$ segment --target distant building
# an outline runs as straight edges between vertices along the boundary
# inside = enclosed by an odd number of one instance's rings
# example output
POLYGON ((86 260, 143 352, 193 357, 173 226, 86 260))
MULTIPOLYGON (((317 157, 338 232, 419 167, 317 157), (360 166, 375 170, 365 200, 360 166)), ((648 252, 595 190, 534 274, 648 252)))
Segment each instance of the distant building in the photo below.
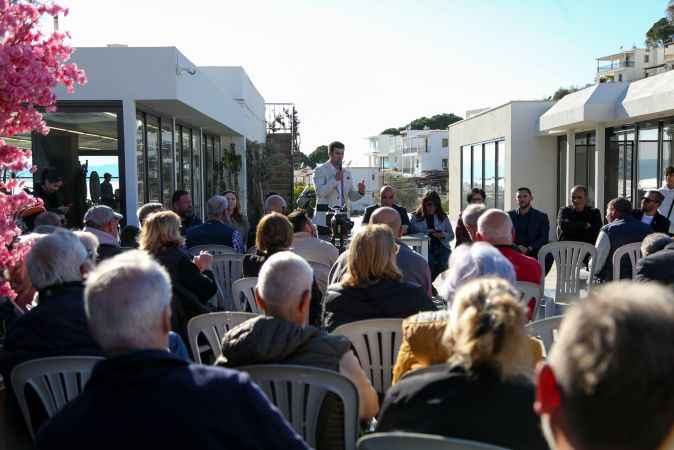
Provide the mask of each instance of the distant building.
POLYGON ((448 170, 448 162, 449 140, 447 130, 434 130, 426 129, 424 130, 405 130, 401 132, 402 148, 402 165, 401 170, 404 176, 421 176, 426 172, 437 170, 448 170))
POLYGON ((378 194, 381 187, 380 168, 378 167, 348 167, 348 169, 351 173, 353 182, 355 187, 361 180, 365 180, 365 194, 363 198, 356 202, 352 202, 350 205, 351 212, 362 212, 368 206, 378 202, 378 194))
POLYGON ((595 80, 597 83, 608 82, 632 82, 674 69, 674 41, 671 39, 665 42, 663 47, 634 48, 603 57, 597 59, 597 69, 595 80))
POLYGON ((302 184, 306 185, 311 184, 312 180, 313 173, 313 169, 307 167, 295 170, 294 171, 294 184, 302 184))
POLYGON ((381 135, 372 136, 367 138, 369 146, 367 154, 368 158, 368 165, 372 167, 378 167, 384 170, 401 171, 402 163, 402 137, 398 135, 379 134, 381 135))

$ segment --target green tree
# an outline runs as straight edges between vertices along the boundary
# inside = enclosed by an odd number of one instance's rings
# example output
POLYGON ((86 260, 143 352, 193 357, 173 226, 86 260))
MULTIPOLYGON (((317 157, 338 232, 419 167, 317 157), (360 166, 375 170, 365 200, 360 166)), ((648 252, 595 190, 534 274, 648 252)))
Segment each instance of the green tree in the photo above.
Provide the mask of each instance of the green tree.
POLYGON ((310 153, 308 157, 311 163, 311 167, 313 168, 317 165, 323 163, 328 160, 328 146, 324 145, 320 145, 311 153, 310 153))
POLYGON ((309 157, 297 149, 295 149, 293 153, 293 165, 294 171, 303 167, 314 167, 309 157))
POLYGON ((669 18, 662 18, 653 24, 646 34, 646 44, 650 46, 661 47, 664 45, 664 41, 674 36, 674 24, 669 18))
POLYGON ((387 128, 387 129, 381 132, 380 134, 385 135, 383 134, 390 135, 398 135, 400 134, 400 130, 396 128, 387 128))
POLYGON ((398 128, 389 128, 383 131, 381 134, 395 135, 399 135, 401 131, 410 128, 413 130, 422 130, 427 127, 430 129, 441 130, 447 129, 450 124, 463 120, 463 118, 452 113, 443 113, 441 114, 436 114, 429 118, 425 116, 418 118, 403 126, 398 128))

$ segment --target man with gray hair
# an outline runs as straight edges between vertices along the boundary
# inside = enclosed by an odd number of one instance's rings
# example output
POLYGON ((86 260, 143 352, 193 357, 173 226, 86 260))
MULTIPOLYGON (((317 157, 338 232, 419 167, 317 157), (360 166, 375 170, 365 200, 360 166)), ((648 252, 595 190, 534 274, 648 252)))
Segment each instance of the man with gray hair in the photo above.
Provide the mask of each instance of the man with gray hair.
POLYGON ((221 368, 190 364, 166 352, 171 326, 171 282, 167 271, 145 252, 132 250, 104 262, 88 277, 85 295, 86 315, 94 337, 109 357, 96 365, 84 391, 57 414, 39 431, 36 443, 37 448, 52 449, 187 448, 232 449, 308 449, 304 443, 246 374, 221 368))
POLYGON ((61 230, 37 239, 28 253, 26 264, 29 279, 37 292, 37 306, 18 318, 7 331, 4 344, 4 350, 7 357, 0 362, 0 371, 6 383, 10 380, 9 376, 13 367, 22 362, 43 357, 63 355, 99 355, 101 350, 90 334, 85 315, 83 295, 84 291, 83 279, 93 267, 86 250, 76 235, 69 231, 61 230))
MULTIPOLYGON (((384 224, 389 226, 392 230, 399 248, 396 259, 396 263, 403 275, 403 281, 410 282, 422 287, 429 296, 432 296, 431 272, 427 261, 420 255, 401 241, 402 234, 403 234, 399 212, 391 207, 380 207, 373 212, 370 220, 370 224, 384 224)), ((329 277, 329 284, 339 283, 341 279, 347 272, 347 268, 348 250, 341 254, 331 269, 329 277)))
POLYGON ((187 248, 199 245, 222 245, 230 247, 239 253, 244 253, 244 247, 242 239, 239 231, 228 224, 228 201, 226 197, 219 195, 215 195, 208 200, 207 205, 207 221, 203 224, 194 226, 188 229, 185 235, 187 248))
POLYGON ((463 210, 462 215, 462 220, 465 228, 467 232, 470 237, 470 240, 474 242, 476 239, 477 230, 477 226, 478 220, 483 213, 487 211, 486 205, 482 204, 478 204, 474 203, 469 205, 463 210))
POLYGON ((99 262, 118 254, 128 249, 120 247, 119 238, 119 222, 124 217, 108 206, 104 205, 97 205, 92 207, 85 213, 84 220, 85 226, 83 231, 90 232, 96 236, 99 242, 98 257, 99 262))
POLYGON ((312 366, 341 373, 354 383, 359 393, 360 418, 367 419, 374 417, 379 409, 377 395, 351 349, 351 342, 343 336, 331 335, 315 327, 308 325, 313 271, 304 259, 288 250, 274 254, 265 262, 259 274, 255 300, 266 315, 251 319, 228 332, 222 341, 222 355, 216 364, 231 367, 255 364, 287 364, 312 366))
POLYGON ((498 209, 488 209, 479 217, 477 225, 476 241, 484 241, 496 247, 511 263, 515 270, 517 281, 532 282, 530 283, 540 284, 542 279, 542 274, 541 269, 537 260, 518 251, 513 245, 514 237, 513 224, 508 214, 498 209))
POLYGON ((281 195, 275 194, 270 194, 265 200, 264 205, 264 209, 265 215, 272 212, 276 212, 280 214, 285 214, 286 212, 287 204, 285 200, 281 195))
POLYGON ((137 214, 140 226, 141 228, 148 216, 156 212, 162 211, 165 209, 162 203, 150 202, 152 203, 147 203, 143 205, 137 209, 137 214))
POLYGON ((564 318, 546 364, 539 370, 535 410, 541 417, 544 433, 551 448, 578 450, 646 450, 671 449, 674 444, 674 363, 674 293, 654 284, 639 284, 628 282, 617 282, 591 290, 589 296, 571 307, 564 318))

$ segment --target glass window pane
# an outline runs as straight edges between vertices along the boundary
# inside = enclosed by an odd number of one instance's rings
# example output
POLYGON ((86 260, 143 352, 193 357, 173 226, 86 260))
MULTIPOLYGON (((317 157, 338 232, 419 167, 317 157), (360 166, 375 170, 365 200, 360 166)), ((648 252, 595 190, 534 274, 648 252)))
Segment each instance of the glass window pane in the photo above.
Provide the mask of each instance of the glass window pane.
POLYGON ((182 171, 182 137, 181 139, 182 126, 176 125, 174 129, 175 161, 175 169, 176 179, 177 183, 176 190, 180 189, 184 189, 182 171))
POLYGON ((145 152, 144 129, 143 117, 142 113, 137 113, 136 128, 137 126, 136 135, 137 168, 138 188, 138 206, 140 206, 146 202, 145 189, 145 169, 144 158, 145 152))
POLYGON ((634 174, 633 165, 634 141, 626 141, 625 144, 625 196, 628 200, 632 201, 633 180, 634 174))
POLYGON ((498 159, 496 167, 498 179, 497 182, 497 190, 495 202, 495 207, 500 209, 504 209, 505 189, 505 182, 506 160, 506 145, 504 140, 497 142, 497 157, 498 159))
POLYGON ((658 151, 658 126, 653 126, 640 128, 639 133, 639 145, 638 168, 638 193, 639 199, 647 189, 656 189, 658 177, 657 167, 658 151))
POLYGON ((663 174, 660 175, 663 177, 662 185, 665 185, 664 176, 664 170, 668 167, 674 165, 674 151, 673 146, 674 126, 674 122, 669 123, 665 123, 663 127, 663 140, 662 163, 662 170, 663 174))
POLYGON ((172 119, 161 118, 161 161, 162 183, 162 202, 166 208, 171 208, 171 196, 175 190, 174 156, 173 147, 173 140, 172 119))
POLYGON ((193 129, 192 135, 193 151, 192 149, 193 161, 192 171, 193 177, 193 191, 192 195, 195 214, 199 217, 201 216, 202 206, 202 191, 203 187, 202 183, 201 164, 201 156, 202 152, 201 143, 201 131, 197 129, 193 129))
MULTIPOLYGON (((11 137, 1 137, 8 145, 13 145, 23 150, 32 151, 32 137, 30 133, 28 134, 15 135, 11 137)), ((13 177, 23 182, 24 183, 23 188, 33 189, 34 183, 34 176, 30 169, 33 165, 32 156, 28 158, 28 169, 13 174, 13 177)), ((2 170, 0 173, 2 176, 2 181, 5 182, 12 176, 8 171, 2 170)), ((19 189, 17 189, 13 192, 18 193, 19 189)))
POLYGON ((473 187, 483 188, 483 175, 482 152, 482 144, 473 146, 473 187))
POLYGON ((221 140, 220 136, 215 136, 214 141, 214 151, 215 183, 215 188, 216 192, 225 192, 221 186, 222 180, 223 178, 221 160, 222 162, 222 151, 221 140))
POLYGON ((587 153, 587 158, 586 162, 587 168, 587 173, 588 203, 592 206, 594 206, 595 192, 595 159, 596 155, 595 150, 595 145, 589 145, 586 147, 587 153))
POLYGON ((471 146, 462 146, 462 159, 461 180, 462 178, 461 187, 461 201, 462 207, 466 207, 466 197, 468 193, 471 189, 471 175, 472 171, 471 164, 471 146))
POLYGON ((186 127, 182 127, 181 133, 182 145, 182 171, 183 189, 192 194, 192 173, 191 168, 192 164, 191 147, 191 130, 186 127))
POLYGON ((487 197, 486 202, 486 206, 490 208, 495 207, 496 181, 496 142, 492 142, 484 144, 484 169, 485 167, 484 180, 485 192, 487 197))
POLYGON ((587 163, 587 146, 578 146, 578 144, 575 148, 575 161, 574 184, 577 185, 582 185, 587 186, 588 182, 587 171, 588 170, 587 163))
POLYGON ((158 118, 148 114, 146 114, 147 139, 146 143, 147 161, 147 172, 148 184, 147 189, 149 202, 160 202, 160 183, 159 160, 159 123, 158 118))
POLYGON ((567 148, 567 136, 560 136, 557 141, 558 143, 558 172, 559 176, 558 183, 558 202, 557 209, 566 206, 566 170, 567 148))

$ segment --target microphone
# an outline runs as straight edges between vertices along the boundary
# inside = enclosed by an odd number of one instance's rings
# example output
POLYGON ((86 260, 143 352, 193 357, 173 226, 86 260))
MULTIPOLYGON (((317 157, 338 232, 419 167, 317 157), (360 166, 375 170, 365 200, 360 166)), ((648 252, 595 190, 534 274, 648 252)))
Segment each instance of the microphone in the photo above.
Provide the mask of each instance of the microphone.
POLYGON ((337 163, 337 168, 338 170, 342 170, 342 162, 340 159, 337 163))

